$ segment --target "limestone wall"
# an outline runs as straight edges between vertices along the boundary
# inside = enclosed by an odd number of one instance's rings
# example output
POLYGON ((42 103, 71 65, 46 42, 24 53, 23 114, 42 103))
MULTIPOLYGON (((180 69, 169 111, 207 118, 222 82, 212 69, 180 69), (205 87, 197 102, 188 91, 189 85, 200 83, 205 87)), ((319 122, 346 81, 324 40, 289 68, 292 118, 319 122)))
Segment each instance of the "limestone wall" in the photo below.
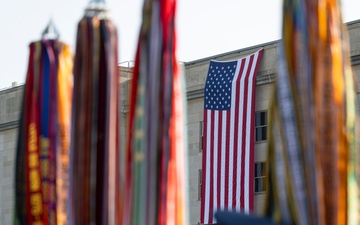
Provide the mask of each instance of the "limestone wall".
POLYGON ((12 223, 13 210, 14 188, 14 174, 15 152, 17 141, 17 130, 18 122, 20 114, 20 106, 22 99, 22 91, 23 86, 20 86, 7 89, 0 92, 0 225, 6 225, 12 223))

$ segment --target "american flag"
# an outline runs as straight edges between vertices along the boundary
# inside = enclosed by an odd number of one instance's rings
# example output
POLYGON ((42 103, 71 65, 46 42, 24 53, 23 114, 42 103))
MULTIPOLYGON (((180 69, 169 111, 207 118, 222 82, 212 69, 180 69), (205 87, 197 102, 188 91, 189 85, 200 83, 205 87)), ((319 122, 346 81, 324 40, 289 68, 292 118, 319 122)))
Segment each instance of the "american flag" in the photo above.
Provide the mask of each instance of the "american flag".
POLYGON ((250 212, 253 210, 254 139, 255 90, 256 80, 256 73, 262 54, 263 48, 253 54, 237 60, 224 62, 212 61, 210 63, 205 86, 204 101, 204 130, 202 168, 201 220, 201 224, 208 224, 215 223, 214 213, 219 210, 228 210, 250 212))

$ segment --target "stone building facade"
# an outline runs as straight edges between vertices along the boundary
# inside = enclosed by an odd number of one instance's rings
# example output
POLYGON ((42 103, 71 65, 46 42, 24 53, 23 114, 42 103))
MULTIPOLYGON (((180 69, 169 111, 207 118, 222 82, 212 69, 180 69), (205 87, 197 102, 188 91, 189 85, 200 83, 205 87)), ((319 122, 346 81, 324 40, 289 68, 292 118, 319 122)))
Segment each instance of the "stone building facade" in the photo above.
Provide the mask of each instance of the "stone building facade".
POLYGON ((13 87, 0 91, 0 225, 12 224, 12 223, 14 192, 14 177, 15 155, 15 149, 16 151, 18 125, 20 113, 20 105, 22 100, 23 86, 16 86, 18 87, 13 87))
MULTIPOLYGON (((258 70, 256 82, 256 93, 255 108, 256 114, 262 118, 265 118, 261 124, 256 124, 256 128, 263 134, 255 144, 255 167, 257 171, 254 178, 255 184, 255 195, 254 199, 255 213, 260 213, 263 205, 266 189, 262 182, 266 180, 260 169, 266 167, 267 149, 267 112, 274 87, 274 83, 277 73, 277 54, 279 41, 275 41, 206 58, 184 63, 183 68, 186 77, 188 148, 187 150, 188 176, 189 214, 190 224, 194 225, 199 223, 200 219, 200 193, 201 181, 200 176, 201 172, 202 154, 201 148, 203 112, 203 103, 204 87, 209 63, 211 59, 222 61, 241 58, 250 54, 263 47, 264 51, 258 70)), ((17 128, 20 111, 20 105, 22 98, 23 86, 17 86, 0 91, 0 225, 4 225, 11 224, 13 213, 13 204, 14 194, 13 190, 14 180, 14 168, 15 152, 17 140, 17 128)), ((125 67, 119 67, 121 92, 120 102, 119 106, 121 137, 123 141, 126 137, 126 129, 129 102, 128 97, 128 91, 130 90, 132 69, 125 67)), ((347 24, 350 39, 351 55, 351 63, 357 79, 356 86, 359 98, 360 88, 360 19, 347 24)))

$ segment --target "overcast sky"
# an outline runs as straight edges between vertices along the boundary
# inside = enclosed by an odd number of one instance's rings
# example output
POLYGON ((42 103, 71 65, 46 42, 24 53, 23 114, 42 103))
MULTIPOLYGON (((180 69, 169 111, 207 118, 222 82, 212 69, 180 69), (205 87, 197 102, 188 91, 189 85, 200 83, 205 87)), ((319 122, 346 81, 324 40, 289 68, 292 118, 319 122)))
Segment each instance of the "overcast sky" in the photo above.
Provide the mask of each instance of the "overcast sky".
MULTIPOLYGON (((280 39, 281 35, 281 10, 282 0, 178 0, 177 23, 178 60, 186 62, 259 44, 280 39)), ((24 83, 26 74, 29 50, 28 46, 30 42, 38 40, 51 17, 60 33, 60 39, 69 44, 75 53, 76 26, 83 14, 85 9, 88 4, 89 0, 64 0, 60 1, 50 0, 0 0, 1 15, 0 20, 0 44, 0 89, 11 86, 12 82, 24 83)), ((119 35, 119 63, 134 59, 139 28, 141 21, 141 13, 143 0, 108 0, 107 3, 111 13, 111 17, 117 26, 119 35)), ((360 19, 360 0, 344 0, 342 7, 344 22, 354 21, 360 19)))

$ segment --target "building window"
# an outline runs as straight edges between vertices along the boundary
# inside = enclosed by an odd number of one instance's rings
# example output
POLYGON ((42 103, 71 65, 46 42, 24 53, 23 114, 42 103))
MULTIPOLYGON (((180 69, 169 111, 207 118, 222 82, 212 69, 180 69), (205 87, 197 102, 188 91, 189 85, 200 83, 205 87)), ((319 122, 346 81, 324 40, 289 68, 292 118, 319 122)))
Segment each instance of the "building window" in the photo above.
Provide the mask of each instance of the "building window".
POLYGON ((200 133, 199 137, 200 135, 199 142, 199 152, 202 152, 203 148, 202 150, 203 146, 203 121, 200 122, 200 126, 199 129, 200 133))
POLYGON ((200 202, 201 198, 202 183, 202 169, 199 169, 198 174, 198 199, 200 202))
POLYGON ((261 193, 266 191, 266 163, 264 162, 256 162, 255 165, 255 169, 254 173, 255 179, 254 177, 255 185, 254 184, 255 189, 254 192, 257 193, 261 193))
POLYGON ((267 111, 262 111, 260 112, 256 112, 255 115, 255 141, 262 141, 267 140, 267 111))

